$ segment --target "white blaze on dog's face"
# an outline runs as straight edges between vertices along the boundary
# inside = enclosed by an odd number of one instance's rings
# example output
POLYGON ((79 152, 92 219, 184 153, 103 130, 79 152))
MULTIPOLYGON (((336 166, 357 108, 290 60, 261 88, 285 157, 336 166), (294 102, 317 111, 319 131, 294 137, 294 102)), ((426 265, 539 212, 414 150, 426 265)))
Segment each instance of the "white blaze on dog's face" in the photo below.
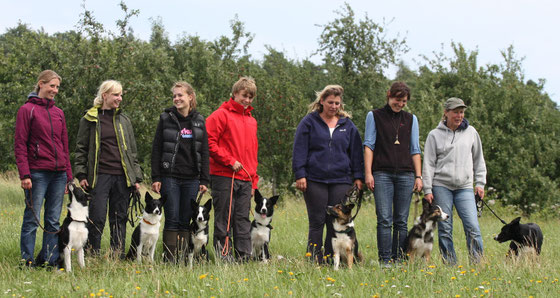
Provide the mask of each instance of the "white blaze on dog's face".
POLYGON ((197 218, 196 216, 197 221, 204 221, 204 207, 200 206, 199 205, 197 212, 197 218))
POLYGON ((260 214, 262 218, 266 218, 267 214, 267 210, 268 212, 266 205, 267 207, 267 201, 269 201, 265 198, 263 198, 261 210, 260 208, 260 214))
POLYGON ((436 207, 439 209, 441 216, 441 220, 444 221, 448 219, 449 217, 449 215, 443 211, 441 207, 439 206, 436 207))

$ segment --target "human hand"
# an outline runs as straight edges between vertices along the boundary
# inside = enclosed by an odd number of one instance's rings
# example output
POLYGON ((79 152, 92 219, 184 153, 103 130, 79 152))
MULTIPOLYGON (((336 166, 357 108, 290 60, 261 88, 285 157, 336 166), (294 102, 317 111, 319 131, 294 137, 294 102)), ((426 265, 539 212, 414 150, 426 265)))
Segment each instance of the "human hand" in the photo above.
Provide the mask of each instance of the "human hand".
POLYGON ((418 192, 420 192, 421 191, 423 187, 423 183, 422 179, 418 178, 415 178, 414 186, 413 191, 418 192))
POLYGON ((481 187, 475 187, 475 194, 478 194, 482 200, 484 198, 485 192, 483 188, 481 187))
POLYGON ((136 183, 134 184, 136 191, 140 191, 140 184, 138 183, 136 183))
POLYGON ((243 166, 239 161, 235 161, 235 162, 231 167, 234 172, 237 172, 243 168, 243 166))
POLYGON ((366 174, 365 179, 365 183, 367 187, 370 191, 373 191, 374 189, 374 179, 372 174, 366 174))
POLYGON ((431 194, 425 194, 424 199, 425 199, 431 204, 433 201, 433 194, 429 193, 431 194))
POLYGON ((305 176, 304 178, 300 178, 296 180, 296 188, 301 191, 304 192, 305 192, 307 188, 307 184, 305 176))
POLYGON ((200 185, 199 188, 199 192, 203 194, 204 193, 206 193, 208 189, 207 186, 203 185, 200 185))
POLYGON ((154 192, 159 194, 161 189, 161 182, 153 182, 152 185, 152 191, 154 191, 154 192))
POLYGON ((363 184, 361 180, 362 179, 357 179, 355 180, 354 181, 354 185, 356 185, 359 190, 362 190, 363 184))
POLYGON ((89 185, 86 179, 82 179, 79 183, 82 188, 83 189, 87 191, 89 189, 89 185))
POLYGON ((21 180, 21 187, 26 190, 30 190, 32 187, 32 182, 30 178, 25 178, 21 180))

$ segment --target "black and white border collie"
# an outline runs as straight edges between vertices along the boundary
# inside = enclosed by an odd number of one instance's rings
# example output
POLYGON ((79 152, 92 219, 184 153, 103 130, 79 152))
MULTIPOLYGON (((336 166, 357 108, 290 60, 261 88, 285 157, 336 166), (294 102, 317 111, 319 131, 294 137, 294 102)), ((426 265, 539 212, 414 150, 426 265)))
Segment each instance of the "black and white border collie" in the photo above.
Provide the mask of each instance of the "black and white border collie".
POLYGON ((493 238, 500 243, 511 240, 508 256, 519 256, 521 252, 522 254, 532 253, 540 256, 543 240, 543 234, 539 226, 535 223, 521 224, 520 221, 521 217, 517 217, 508 224, 502 227, 500 234, 493 238))
POLYGON ((59 267, 64 269, 68 272, 72 272, 71 263, 71 254, 72 250, 77 251, 78 264, 81 268, 85 268, 84 251, 84 247, 88 237, 87 220, 88 222, 88 201, 91 200, 91 196, 87 194, 80 188, 75 187, 73 183, 69 183, 68 186, 70 201, 67 207, 67 216, 64 220, 60 231, 58 240, 59 258, 59 267))
POLYGON ((271 223, 275 206, 279 197, 278 195, 268 198, 262 196, 258 189, 256 189, 254 198, 255 204, 255 212, 254 219, 251 224, 250 232, 252 245, 252 254, 253 258, 258 259, 266 263, 270 259, 269 246, 272 228, 271 223))
POLYGON ((349 204, 340 204, 340 203, 333 206, 327 206, 327 213, 333 217, 333 223, 334 235, 332 239, 334 270, 338 270, 339 268, 341 258, 345 259, 349 269, 351 269, 354 262, 359 262, 363 259, 358 247, 358 242, 351 213, 355 205, 351 203, 349 204))
POLYGON ((135 260, 141 264, 143 256, 148 256, 151 263, 154 263, 154 254, 159 236, 160 228, 160 222, 162 215, 162 208, 166 200, 165 195, 160 199, 155 199, 146 191, 145 198, 145 206, 142 218, 139 225, 135 229, 132 235, 130 247, 126 257, 129 260, 135 260))
POLYGON ((206 248, 209 238, 209 226, 210 214, 212 207, 212 201, 210 198, 205 204, 201 206, 194 200, 191 201, 192 215, 191 222, 189 228, 189 235, 187 255, 190 269, 193 265, 193 261, 195 257, 200 260, 204 260, 208 261, 208 252, 206 248))
POLYGON ((409 258, 410 262, 413 262, 415 258, 425 257, 426 262, 430 262, 431 258, 431 252, 433 248, 433 231, 436 225, 437 221, 444 221, 448 219, 449 215, 442 211, 441 207, 428 202, 425 198, 422 201, 423 211, 421 215, 415 219, 414 225, 407 235, 406 244, 406 252, 409 258))

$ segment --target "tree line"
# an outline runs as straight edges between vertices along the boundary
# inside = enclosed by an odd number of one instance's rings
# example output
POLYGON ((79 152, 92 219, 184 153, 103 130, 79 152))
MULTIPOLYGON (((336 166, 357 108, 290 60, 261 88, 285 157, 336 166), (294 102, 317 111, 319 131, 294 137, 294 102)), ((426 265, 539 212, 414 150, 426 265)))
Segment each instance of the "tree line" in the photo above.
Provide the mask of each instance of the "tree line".
POLYGON ((263 58, 255 59, 249 53, 253 37, 236 15, 230 23, 230 33, 210 41, 186 33, 175 41, 170 40, 160 19, 153 21, 150 39, 145 41, 135 37, 129 21, 140 13, 120 2, 123 18, 117 21, 117 32, 108 31, 84 6, 77 29, 51 34, 20 23, 0 35, 0 96, 4 104, 0 106, 0 171, 14 170, 13 137, 16 112, 34 86, 38 73, 45 69, 54 69, 63 79, 56 102, 65 112, 69 133, 71 157, 74 149, 79 120, 87 108, 91 107, 98 85, 107 78, 122 81, 124 89, 122 107, 133 123, 138 144, 139 158, 146 176, 149 181, 151 144, 159 114, 171 104, 171 86, 174 81, 184 80, 192 84, 197 94, 198 110, 206 117, 229 98, 232 84, 241 76, 251 76, 256 79, 258 90, 253 113, 259 124, 259 175, 272 184, 274 192, 294 192, 291 158, 293 139, 297 125, 307 111, 307 106, 315 97, 315 92, 328 84, 339 84, 345 88, 344 108, 352 113, 354 122, 363 134, 367 111, 385 105, 387 90, 393 80, 404 80, 413 91, 406 110, 417 115, 419 120, 421 148, 428 133, 441 120, 443 101, 449 97, 461 97, 468 106, 466 117, 479 132, 482 139, 488 171, 487 186, 496 190, 492 196, 508 204, 518 206, 526 215, 543 210, 558 214, 560 206, 560 110, 543 89, 545 81, 525 80, 522 63, 511 46, 502 52, 503 62, 479 66, 477 50, 469 50, 457 43, 452 43, 453 54, 434 53, 432 57, 423 57, 416 71, 399 61, 399 56, 409 50, 405 39, 386 35, 386 24, 380 24, 367 17, 359 18, 348 3, 336 10, 337 18, 322 25, 316 54, 323 58, 319 64, 308 58, 297 60, 288 57, 281 51, 268 46, 263 58), (395 77, 389 79, 382 71, 393 64, 399 67, 395 77))

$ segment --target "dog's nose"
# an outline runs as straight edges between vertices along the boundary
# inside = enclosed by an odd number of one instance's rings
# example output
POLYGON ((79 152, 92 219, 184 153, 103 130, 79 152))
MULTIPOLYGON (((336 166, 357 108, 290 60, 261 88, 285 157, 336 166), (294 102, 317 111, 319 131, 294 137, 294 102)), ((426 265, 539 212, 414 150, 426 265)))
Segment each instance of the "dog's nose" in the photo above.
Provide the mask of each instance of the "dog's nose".
POLYGON ((265 208, 261 208, 260 213, 267 213, 267 209, 265 208))

